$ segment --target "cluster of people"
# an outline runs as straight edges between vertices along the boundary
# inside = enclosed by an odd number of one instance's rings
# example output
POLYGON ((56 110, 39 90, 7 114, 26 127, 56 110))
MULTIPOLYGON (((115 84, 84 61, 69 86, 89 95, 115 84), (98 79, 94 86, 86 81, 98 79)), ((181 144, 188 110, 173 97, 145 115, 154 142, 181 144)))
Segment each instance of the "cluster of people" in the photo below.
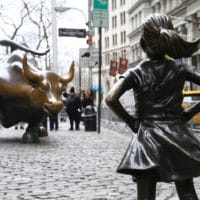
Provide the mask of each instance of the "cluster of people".
MULTIPOLYGON (((80 126, 81 118, 82 113, 83 113, 87 106, 91 106, 94 107, 94 95, 92 90, 90 89, 86 90, 82 90, 80 94, 76 93, 74 87, 71 87, 69 91, 70 92, 64 92, 63 94, 63 98, 64 96, 66 100, 64 100, 65 107, 65 111, 69 119, 70 125, 69 131, 70 130, 80 130, 80 126)), ((59 119, 58 114, 53 115, 55 116, 50 116, 49 119, 49 127, 50 131, 59 129, 59 119)), ((47 116, 45 116, 42 122, 42 123, 47 129, 47 116)))
POLYGON ((66 99, 66 111, 69 119, 70 125, 70 126, 69 130, 74 130, 75 127, 75 130, 80 130, 80 128, 81 116, 87 106, 94 106, 94 98, 93 91, 90 89, 86 90, 88 91, 82 90, 80 94, 77 94, 74 87, 71 87, 68 94, 67 92, 63 93, 63 95, 66 99))

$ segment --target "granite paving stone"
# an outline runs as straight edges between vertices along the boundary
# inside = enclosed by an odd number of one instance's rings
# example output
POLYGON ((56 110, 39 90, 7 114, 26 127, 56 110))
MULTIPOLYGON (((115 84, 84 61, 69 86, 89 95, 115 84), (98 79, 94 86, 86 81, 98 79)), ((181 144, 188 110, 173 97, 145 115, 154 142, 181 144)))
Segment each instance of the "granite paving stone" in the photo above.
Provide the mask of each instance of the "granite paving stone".
MULTIPOLYGON (((60 123, 59 131, 50 131, 48 137, 42 137, 39 144, 22 144, 21 139, 23 134, 23 130, 16 130, 12 127, 8 129, 1 128, 0 131, 0 200, 39 200, 43 199, 54 200, 136 200, 136 185, 132 180, 130 176, 117 174, 116 169, 131 139, 132 135, 124 131, 121 133, 112 131, 108 128, 102 127, 100 134, 96 132, 85 132, 82 125, 80 131, 68 131, 69 121, 60 123)), ((166 184, 160 182, 157 186, 157 196, 156 200, 178 200, 175 188, 173 183, 166 184)), ((200 195, 200 178, 193 179, 198 193, 200 195)))

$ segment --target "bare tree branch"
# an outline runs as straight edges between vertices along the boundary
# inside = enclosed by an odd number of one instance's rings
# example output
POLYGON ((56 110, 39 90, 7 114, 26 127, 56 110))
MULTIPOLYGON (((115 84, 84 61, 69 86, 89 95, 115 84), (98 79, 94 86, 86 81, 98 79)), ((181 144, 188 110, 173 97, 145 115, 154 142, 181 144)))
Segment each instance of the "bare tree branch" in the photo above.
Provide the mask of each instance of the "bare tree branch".
POLYGON ((43 42, 44 40, 46 43, 47 48, 49 48, 49 43, 48 39, 49 35, 47 34, 49 29, 51 25, 51 22, 44 15, 49 16, 50 12, 45 6, 45 2, 46 1, 42 0, 39 2, 41 3, 34 7, 34 8, 38 15, 36 19, 34 17, 36 16, 31 15, 30 10, 30 9, 27 5, 25 8, 27 11, 29 18, 29 19, 36 27, 38 31, 37 32, 38 41, 36 47, 37 51, 38 50, 43 42))

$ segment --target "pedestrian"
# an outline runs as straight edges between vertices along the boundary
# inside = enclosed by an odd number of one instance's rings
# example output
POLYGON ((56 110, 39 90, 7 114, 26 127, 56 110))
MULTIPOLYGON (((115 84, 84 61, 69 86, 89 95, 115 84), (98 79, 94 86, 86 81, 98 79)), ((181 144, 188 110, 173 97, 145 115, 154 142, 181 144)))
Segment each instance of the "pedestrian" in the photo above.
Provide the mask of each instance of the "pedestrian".
POLYGON ((70 90, 69 94, 64 93, 66 94, 63 95, 67 98, 66 103, 66 111, 69 118, 70 125, 70 129, 68 130, 74 130, 74 125, 75 123, 75 128, 76 130, 80 130, 80 124, 82 108, 81 103, 80 96, 77 95, 76 96, 74 87, 71 87, 70 90))
POLYGON ((81 93, 80 98, 83 109, 85 106, 86 91, 85 90, 81 90, 81 93))
POLYGON ((86 95, 87 93, 88 103, 89 105, 94 106, 94 94, 92 90, 93 89, 88 89, 86 95))
POLYGON ((51 132, 53 130, 58 130, 59 129, 59 125, 58 114, 54 114, 54 115, 49 116, 49 122, 51 132))
POLYGON ((188 129, 185 122, 191 115, 200 110, 198 105, 195 110, 183 111, 182 104, 183 97, 182 92, 186 80, 200 85, 200 74, 190 69, 189 65, 174 60, 189 57, 198 50, 200 43, 200 39, 193 42, 189 42, 180 37, 174 30, 171 20, 167 15, 161 14, 153 14, 146 19, 142 25, 142 34, 140 42, 143 51, 147 54, 148 58, 140 63, 134 68, 128 70, 121 77, 109 92, 106 98, 106 102, 113 111, 128 124, 129 127, 136 133, 126 151, 117 169, 117 173, 127 174, 136 178, 137 186, 137 200, 154 200, 156 195, 156 182, 175 182, 176 189, 180 200, 198 200, 193 183, 193 177, 200 176, 200 139, 195 136, 195 133, 188 129), (120 103, 119 99, 126 90, 134 89, 135 107, 135 116, 130 115, 123 107, 120 103))
POLYGON ((94 95, 92 90, 90 89, 86 90, 88 91, 82 93, 82 97, 81 100, 82 106, 84 109, 88 106, 92 106, 93 108, 94 104, 94 95))

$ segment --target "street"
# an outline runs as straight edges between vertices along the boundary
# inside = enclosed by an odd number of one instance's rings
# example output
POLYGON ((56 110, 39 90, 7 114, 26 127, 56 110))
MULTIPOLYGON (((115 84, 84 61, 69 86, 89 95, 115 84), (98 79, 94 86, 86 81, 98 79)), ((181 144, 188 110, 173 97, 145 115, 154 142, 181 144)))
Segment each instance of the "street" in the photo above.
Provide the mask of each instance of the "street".
MULTIPOLYGON (((15 130, 13 127, 9 129, 0 128, 0 152, 1 156, 0 167, 0 200, 35 200, 39 199, 58 200, 136 200, 136 184, 132 180, 130 176, 117 174, 115 171, 131 138, 131 135, 121 134, 102 128, 100 135, 96 132, 85 132, 82 125, 80 131, 68 131, 69 126, 68 121, 60 123, 59 131, 55 131, 49 132, 49 136, 42 138, 40 144, 25 144, 21 143, 22 134, 24 130, 15 130)), ((169 184, 160 183, 157 186, 157 196, 156 200, 178 200, 173 182, 169 184)), ((200 192, 200 178, 195 179, 195 187, 200 192)))

